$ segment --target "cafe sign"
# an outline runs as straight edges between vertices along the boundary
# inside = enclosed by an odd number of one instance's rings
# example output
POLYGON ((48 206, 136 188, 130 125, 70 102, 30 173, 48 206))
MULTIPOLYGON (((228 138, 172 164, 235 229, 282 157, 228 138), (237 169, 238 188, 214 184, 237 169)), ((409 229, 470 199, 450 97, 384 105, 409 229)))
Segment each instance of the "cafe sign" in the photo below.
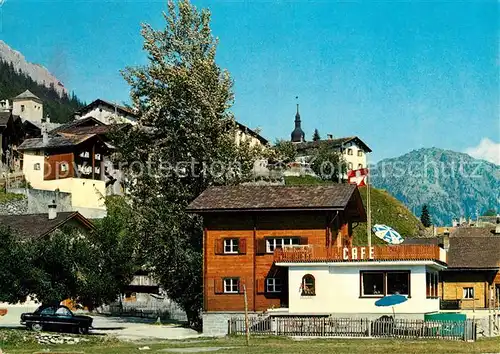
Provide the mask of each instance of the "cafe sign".
POLYGON ((344 249, 343 247, 343 260, 371 260, 375 258, 374 255, 374 247, 353 247, 349 248, 345 247, 344 249))

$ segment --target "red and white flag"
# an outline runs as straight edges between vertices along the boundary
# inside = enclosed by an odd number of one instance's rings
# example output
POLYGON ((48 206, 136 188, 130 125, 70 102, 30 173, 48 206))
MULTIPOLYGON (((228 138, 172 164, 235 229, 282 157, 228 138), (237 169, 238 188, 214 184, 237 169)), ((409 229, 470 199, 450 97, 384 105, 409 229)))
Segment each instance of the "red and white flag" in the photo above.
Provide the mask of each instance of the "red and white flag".
POLYGON ((368 173, 369 173, 368 168, 360 168, 362 169, 354 170, 349 170, 347 173, 348 183, 351 184, 355 184, 358 186, 365 186, 367 185, 367 181, 368 173))

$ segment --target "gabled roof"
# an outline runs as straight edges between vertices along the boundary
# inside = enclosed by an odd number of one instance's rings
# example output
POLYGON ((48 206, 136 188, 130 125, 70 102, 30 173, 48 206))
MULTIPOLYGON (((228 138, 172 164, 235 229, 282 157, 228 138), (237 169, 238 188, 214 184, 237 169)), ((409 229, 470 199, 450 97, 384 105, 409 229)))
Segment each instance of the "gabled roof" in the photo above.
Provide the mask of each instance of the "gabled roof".
POLYGON ((96 134, 79 135, 75 135, 66 134, 62 135, 49 136, 46 144, 43 143, 43 138, 38 138, 26 139, 17 149, 21 151, 26 150, 31 150, 48 149, 64 147, 69 147, 78 145, 91 138, 96 137, 96 134))
POLYGON ((116 132, 126 127, 130 127, 130 124, 124 123, 122 124, 118 124, 99 126, 76 127, 65 130, 59 132, 62 133, 68 133, 78 135, 87 134, 104 135, 116 132))
POLYGON ((86 126, 84 127, 91 126, 105 126, 105 124, 97 119, 93 117, 86 117, 88 118, 81 119, 77 119, 59 126, 51 130, 49 130, 49 133, 54 134, 60 132, 70 132, 72 129, 81 127, 86 126))
MULTIPOLYGON (((449 241, 448 258, 447 264, 449 270, 466 269, 493 269, 500 268, 500 235, 496 235, 493 228, 469 227, 459 227, 450 233, 449 241)), ((444 246, 444 237, 432 237, 430 238, 406 238, 403 243, 404 245, 409 244, 431 244, 444 246)))
POLYGON ((442 237, 440 238, 436 237, 432 237, 426 238, 427 237, 423 237, 421 238, 406 238, 404 239, 402 244, 407 245, 438 245, 442 244, 442 237))
POLYGON ((120 105, 107 101, 100 99, 96 99, 96 100, 74 113, 78 114, 83 115, 88 112, 99 106, 99 105, 106 106, 114 110, 115 108, 119 113, 130 116, 134 118, 138 118, 138 115, 133 111, 130 108, 120 105))
POLYGON ((244 132, 259 140, 262 145, 266 145, 270 142, 268 140, 263 137, 258 133, 248 127, 237 121, 235 121, 236 124, 239 129, 244 132))
POLYGON ((322 186, 263 186, 249 185, 227 186, 209 187, 188 206, 188 210, 196 213, 230 211, 244 211, 313 210, 344 210, 355 194, 359 197, 359 192, 355 185, 345 184, 333 184, 322 186))
MULTIPOLYGON (((42 124, 43 123, 39 121, 35 121, 24 119, 23 122, 26 125, 30 124, 31 125, 37 129, 41 131, 42 124)), ((50 131, 57 128, 58 127, 62 125, 59 123, 48 122, 47 124, 47 128, 49 132, 50 131)))
POLYGON ((7 112, 3 111, 1 112, 0 113, 0 127, 6 127, 8 124, 10 119, 12 118, 12 122, 16 123, 19 121, 23 122, 20 116, 11 114, 11 112, 7 112))
POLYGON ((11 112, 3 111, 1 112, 0 113, 0 126, 6 126, 11 116, 11 112))
MULTIPOLYGON (((450 237, 456 238, 461 237, 490 237, 495 236, 495 229, 491 227, 457 227, 450 233, 450 237)), ((499 239, 500 239, 500 235, 496 235, 499 239)))
POLYGON ((42 100, 31 92, 32 91, 27 90, 15 97, 14 98, 13 100, 30 99, 34 99, 40 101, 42 100))
POLYGON ((500 268, 500 235, 484 237, 450 237, 450 244, 448 254, 448 268, 463 268, 470 269, 493 268, 500 268))
POLYGON ((345 137, 333 139, 322 140, 306 142, 296 144, 297 151, 304 151, 310 149, 318 148, 322 143, 327 144, 333 148, 339 148, 346 144, 350 142, 354 142, 361 147, 368 152, 373 152, 359 137, 355 136, 350 137, 345 137))
POLYGON ((13 215, 0 215, 0 225, 8 228, 18 236, 23 239, 39 238, 49 234, 72 220, 77 222, 89 230, 94 228, 94 225, 87 219, 78 212, 58 212, 56 218, 50 220, 47 213, 41 214, 13 215))

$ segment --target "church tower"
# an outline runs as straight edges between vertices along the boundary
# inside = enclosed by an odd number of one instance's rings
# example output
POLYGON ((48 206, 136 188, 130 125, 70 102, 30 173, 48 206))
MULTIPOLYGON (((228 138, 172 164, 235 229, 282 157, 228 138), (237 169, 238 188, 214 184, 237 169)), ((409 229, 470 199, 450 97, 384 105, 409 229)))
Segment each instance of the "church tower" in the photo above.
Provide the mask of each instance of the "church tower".
POLYGON ((297 102, 297 111, 295 117, 295 129, 292 131, 291 136, 291 141, 295 143, 305 142, 305 136, 304 132, 301 128, 301 120, 299 110, 299 105, 297 102))
POLYGON ((17 96, 13 100, 13 109, 12 114, 20 116, 23 120, 27 120, 35 122, 41 122, 43 115, 43 103, 41 99, 32 93, 28 89, 26 91, 17 96))

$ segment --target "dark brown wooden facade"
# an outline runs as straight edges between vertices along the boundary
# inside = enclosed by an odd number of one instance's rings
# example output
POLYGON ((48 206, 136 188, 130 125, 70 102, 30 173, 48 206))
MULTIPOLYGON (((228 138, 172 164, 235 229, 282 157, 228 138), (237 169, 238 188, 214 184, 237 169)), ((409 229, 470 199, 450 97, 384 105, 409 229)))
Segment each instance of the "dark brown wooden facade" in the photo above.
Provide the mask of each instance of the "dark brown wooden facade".
POLYGON ((97 136, 95 136, 75 146, 55 148, 44 151, 45 156, 44 171, 44 180, 51 180, 69 178, 80 178, 98 180, 102 180, 103 176, 103 163, 104 157, 107 152, 105 145, 97 136))

